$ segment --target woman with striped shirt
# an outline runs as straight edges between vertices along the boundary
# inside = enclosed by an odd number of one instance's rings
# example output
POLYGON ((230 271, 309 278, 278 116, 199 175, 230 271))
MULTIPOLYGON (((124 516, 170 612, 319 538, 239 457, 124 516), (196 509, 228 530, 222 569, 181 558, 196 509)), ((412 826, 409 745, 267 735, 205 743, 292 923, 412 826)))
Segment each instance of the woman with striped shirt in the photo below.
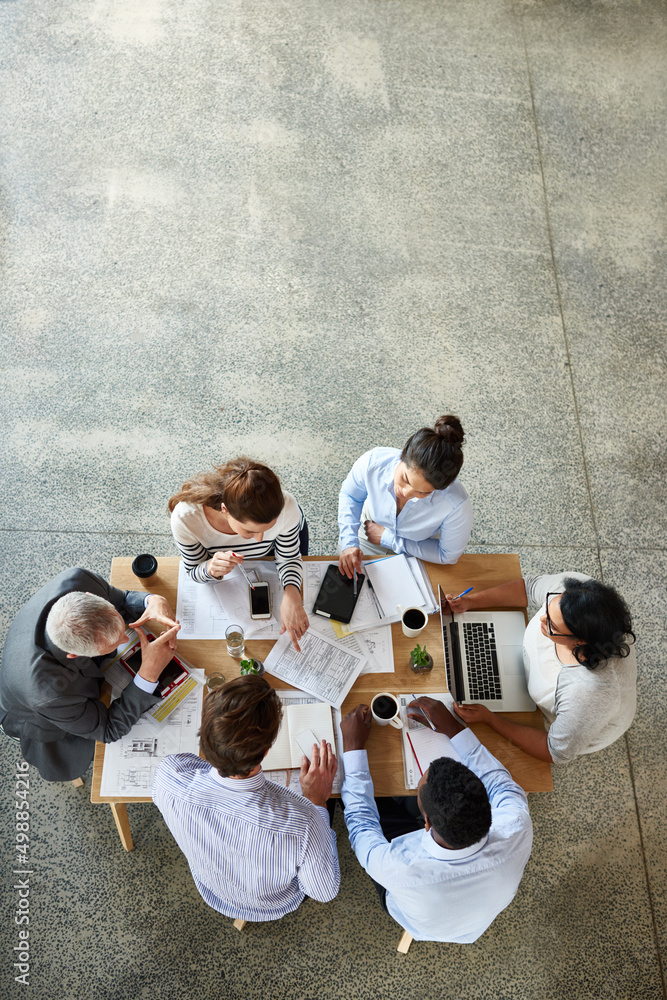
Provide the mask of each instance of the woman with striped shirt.
POLYGON ((190 479, 168 502, 172 532, 187 571, 193 580, 203 583, 222 579, 246 558, 258 558, 274 552, 276 565, 284 590, 280 611, 281 633, 287 631, 295 648, 299 650, 298 640, 307 630, 309 622, 301 600, 302 569, 299 534, 308 535, 303 513, 293 496, 282 491, 278 477, 267 466, 242 456, 190 479))

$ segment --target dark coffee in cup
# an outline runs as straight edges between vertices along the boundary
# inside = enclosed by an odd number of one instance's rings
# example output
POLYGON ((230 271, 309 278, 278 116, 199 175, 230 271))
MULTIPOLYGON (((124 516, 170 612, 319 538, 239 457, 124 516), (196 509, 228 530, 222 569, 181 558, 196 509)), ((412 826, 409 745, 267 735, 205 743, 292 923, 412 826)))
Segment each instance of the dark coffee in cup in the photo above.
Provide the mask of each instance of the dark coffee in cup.
POLYGON ((378 717, 382 719, 391 719, 397 714, 398 708, 396 701, 392 698, 384 695, 377 698, 373 703, 373 710, 378 717))
POLYGON ((424 613, 418 609, 409 609, 403 616, 403 621, 406 626, 411 629, 422 629, 426 622, 426 617, 424 613))

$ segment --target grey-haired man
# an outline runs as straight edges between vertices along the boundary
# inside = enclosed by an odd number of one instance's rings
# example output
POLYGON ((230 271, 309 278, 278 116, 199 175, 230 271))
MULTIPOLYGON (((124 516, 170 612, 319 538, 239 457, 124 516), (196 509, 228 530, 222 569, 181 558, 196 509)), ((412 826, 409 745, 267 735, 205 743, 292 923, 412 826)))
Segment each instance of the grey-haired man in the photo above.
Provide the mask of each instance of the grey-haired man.
POLYGON ((19 739, 24 759, 35 766, 46 781, 74 780, 84 773, 93 758, 95 741, 114 742, 128 732, 141 715, 159 699, 153 692, 159 676, 173 655, 178 629, 168 602, 160 596, 116 589, 98 575, 81 568, 69 568, 47 583, 21 608, 10 627, 4 647, 0 677, 0 724, 7 735, 19 739), (124 638, 126 625, 138 626, 152 619, 169 627, 160 638, 149 644, 142 633, 142 665, 134 681, 108 709, 100 699, 103 670, 124 638))

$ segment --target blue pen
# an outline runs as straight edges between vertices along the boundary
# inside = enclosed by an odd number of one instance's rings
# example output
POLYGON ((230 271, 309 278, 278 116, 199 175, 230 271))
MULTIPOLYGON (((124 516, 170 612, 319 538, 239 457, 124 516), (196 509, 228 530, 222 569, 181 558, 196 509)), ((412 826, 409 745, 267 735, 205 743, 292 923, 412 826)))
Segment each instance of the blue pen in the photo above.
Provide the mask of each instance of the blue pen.
MULTIPOLYGON (((421 706, 416 706, 419 711, 424 715, 431 729, 435 732, 435 727, 430 718, 425 711, 421 706)), ((412 698, 416 700, 416 696, 412 693, 412 698)))
POLYGON ((454 600, 458 600, 462 597, 471 592, 471 591, 475 588, 471 587, 459 594, 458 597, 454 598, 454 600))

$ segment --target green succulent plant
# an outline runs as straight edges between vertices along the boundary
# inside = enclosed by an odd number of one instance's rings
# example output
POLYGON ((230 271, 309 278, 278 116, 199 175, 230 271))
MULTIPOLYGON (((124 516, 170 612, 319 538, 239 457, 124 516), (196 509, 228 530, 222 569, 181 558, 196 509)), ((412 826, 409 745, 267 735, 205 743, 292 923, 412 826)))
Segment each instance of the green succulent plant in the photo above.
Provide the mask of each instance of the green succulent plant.
POLYGON ((255 660, 253 659, 242 659, 240 662, 240 671, 241 675, 255 675, 259 673, 259 669, 255 660))
POLYGON ((416 665, 422 667, 427 667, 429 655, 427 652, 425 645, 423 647, 418 644, 410 653, 411 661, 416 665))

